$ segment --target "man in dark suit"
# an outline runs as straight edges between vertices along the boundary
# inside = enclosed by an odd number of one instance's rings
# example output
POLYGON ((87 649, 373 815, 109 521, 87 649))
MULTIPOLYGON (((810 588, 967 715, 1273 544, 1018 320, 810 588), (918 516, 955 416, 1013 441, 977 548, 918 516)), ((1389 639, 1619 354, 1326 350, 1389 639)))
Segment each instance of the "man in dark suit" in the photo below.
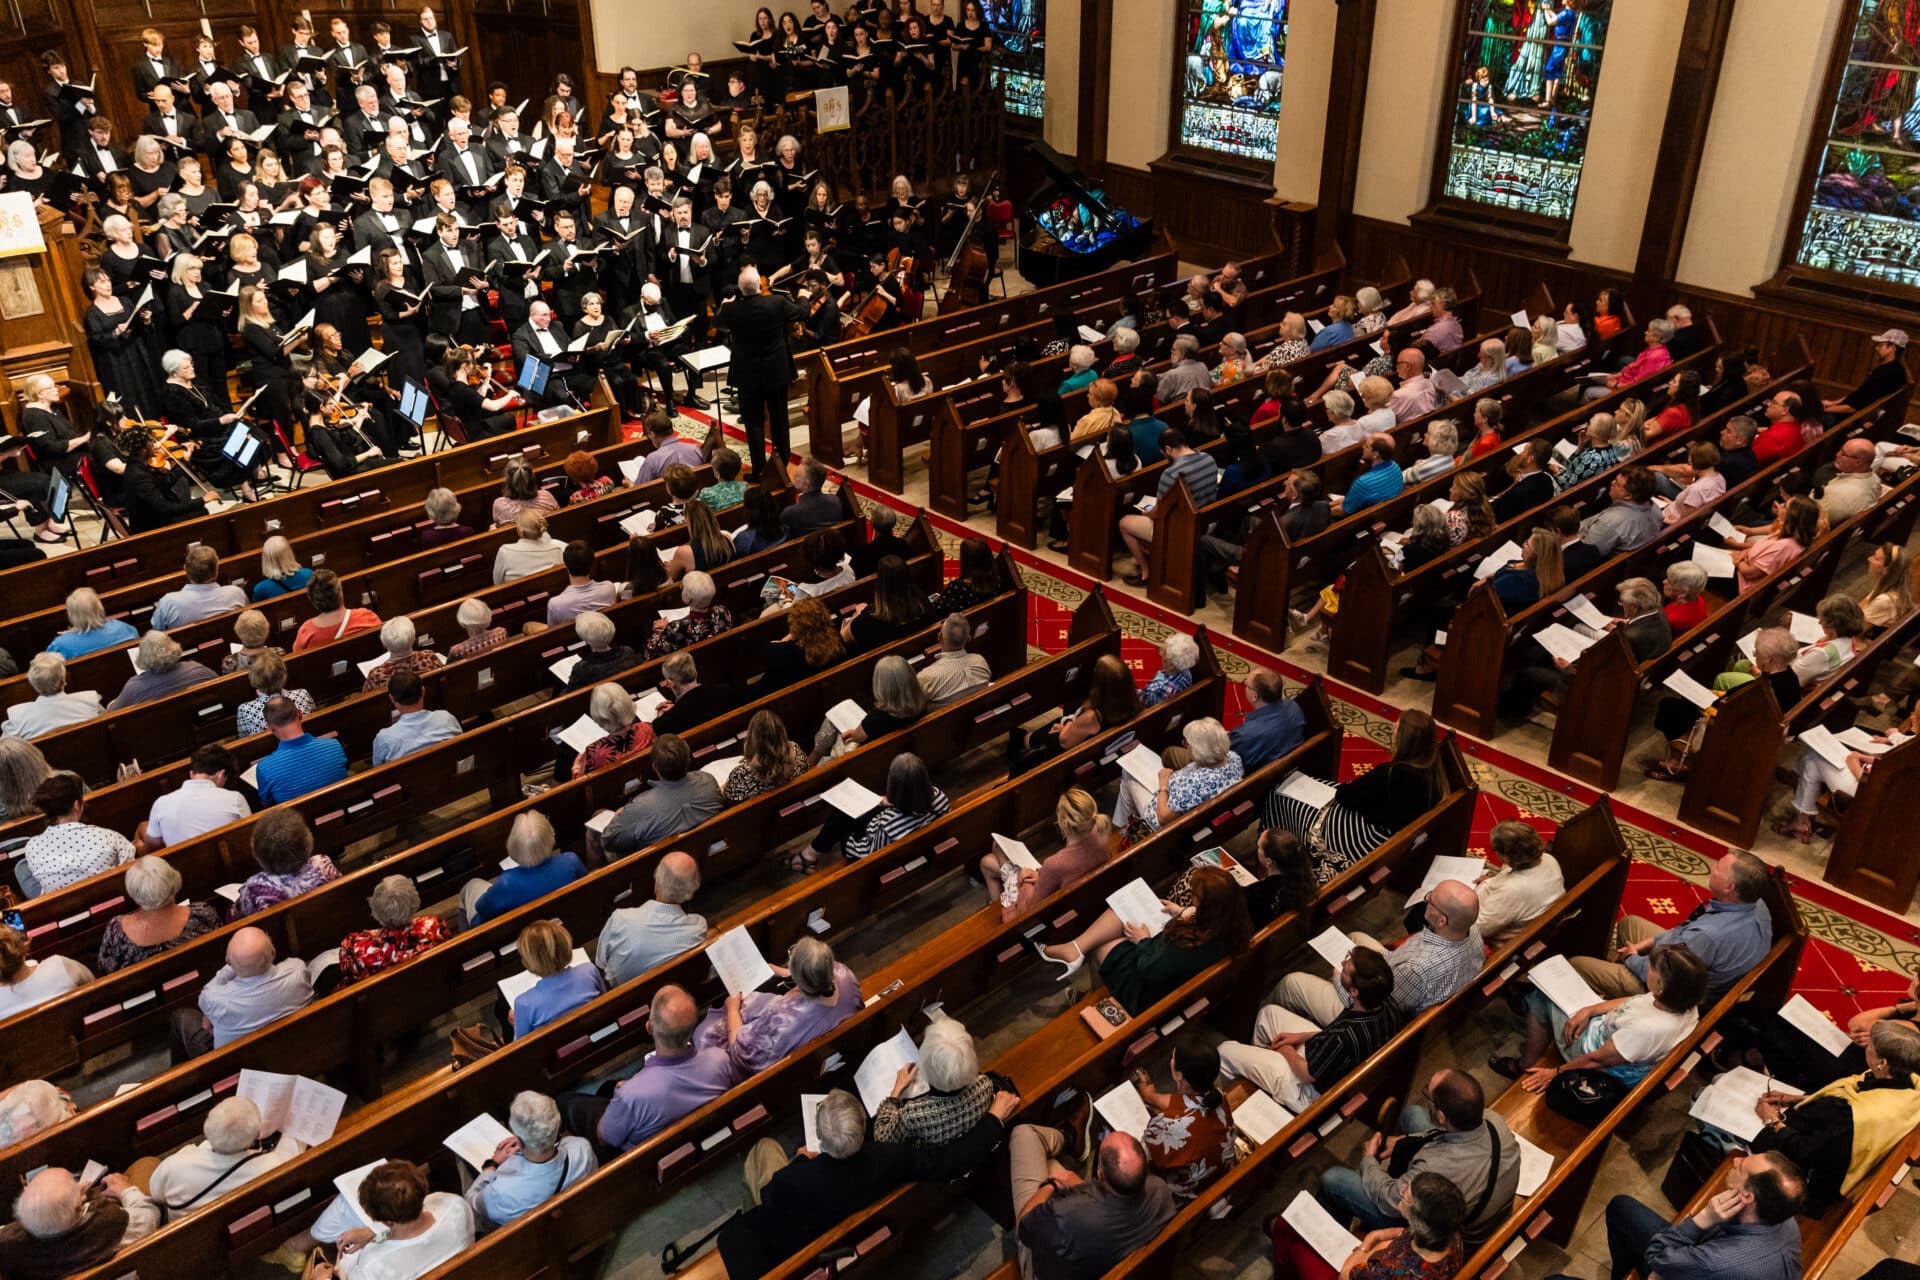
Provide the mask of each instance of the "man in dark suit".
POLYGON ((370 207, 354 221, 354 242, 357 246, 370 249, 374 258, 387 247, 402 247, 403 234, 410 220, 396 209, 393 183, 387 179, 375 177, 369 180, 368 189, 370 207))
POLYGON ((414 44, 418 51, 415 56, 416 76, 423 97, 427 99, 447 99, 461 92, 460 59, 447 56, 459 47, 451 35, 439 29, 437 16, 431 7, 423 7, 419 13, 420 29, 414 44))
MULTIPOLYGON (((658 240, 649 246, 651 274, 657 278, 675 314, 682 317, 704 315, 709 292, 709 280, 705 257, 711 238, 708 230, 693 223, 691 199, 679 195, 671 203, 669 221, 658 240)), ((695 324, 696 331, 704 329, 704 319, 695 324)))
POLYGON ((282 68, 290 72, 289 85, 296 79, 305 84, 314 103, 331 106, 331 92, 324 75, 314 70, 301 71, 297 66, 302 57, 324 58, 325 54, 315 42, 313 26, 305 17, 297 17, 293 23, 293 40, 279 50, 278 55, 282 68))
POLYGON ((64 60, 57 52, 50 51, 40 56, 49 78, 43 89, 46 113, 55 123, 59 135, 58 146, 63 153, 81 146, 86 134, 85 122, 98 115, 97 104, 91 96, 76 98, 67 92, 70 77, 64 60))
POLYGON ((224 154, 228 138, 237 134, 249 134, 261 127, 254 112, 236 107, 232 87, 224 81, 215 81, 208 87, 209 107, 201 122, 202 134, 208 151, 217 157, 224 154))
POLYGON ((154 136, 187 151, 199 151, 203 149, 200 120, 192 111, 177 104, 172 90, 167 84, 158 84, 152 90, 150 96, 155 108, 145 118, 142 125, 143 134, 154 136))
POLYGON ((310 171, 318 157, 322 112, 315 108, 305 82, 290 78, 285 85, 285 98, 289 106, 279 117, 274 141, 289 174, 298 174, 310 171))
POLYGON ((686 392, 679 402, 698 411, 710 408, 708 402, 699 395, 697 375, 680 358, 689 348, 684 336, 665 343, 657 342, 653 335, 677 322, 677 317, 662 295, 661 286, 650 281, 641 286, 638 310, 646 336, 637 338, 631 357, 632 362, 653 371, 660 381, 669 414, 675 410, 675 400, 672 390, 672 377, 677 370, 685 381, 686 392))
POLYGON ((27 123, 27 118, 15 103, 13 85, 9 82, 0 79, 0 127, 12 127, 27 123))
POLYGON ((551 213, 555 238, 550 247, 550 253, 542 269, 542 278, 550 284, 552 304, 561 316, 570 322, 576 322, 582 312, 581 300, 587 293, 600 290, 600 258, 589 238, 579 234, 579 222, 572 208, 558 208, 551 213))
POLYGON ((84 134, 69 156, 69 170, 88 179, 98 188, 104 191, 106 173, 126 171, 131 162, 129 153, 112 142, 112 121, 104 116, 88 116, 84 134))
POLYGON ((662 669, 664 690, 672 699, 671 704, 658 710, 653 722, 655 734, 683 733, 725 714, 740 704, 739 690, 729 685, 702 683, 692 653, 681 651, 667 657, 662 669))
POLYGON ((496 203, 494 222, 496 234, 489 240, 487 250, 487 273, 498 295, 501 316, 510 332, 526 325, 531 300, 538 297, 539 266, 529 268, 511 265, 518 262, 533 262, 541 252, 541 245, 535 237, 524 230, 510 203, 503 199, 496 203), (536 287, 531 295, 527 292, 530 282, 536 287))
POLYGON ((274 55, 262 47, 258 30, 250 24, 241 24, 238 37, 239 51, 232 68, 248 78, 248 107, 258 115, 278 115, 275 103, 283 100, 283 90, 278 87, 263 91, 254 81, 271 82, 285 70, 274 55))
POLYGON ((363 163, 383 147, 388 130, 388 120, 380 107, 378 91, 372 86, 362 84, 354 90, 354 107, 340 118, 340 129, 350 157, 358 163, 363 163))
POLYGON ((594 374, 576 365, 579 356, 566 354, 572 338, 546 301, 533 301, 529 307, 527 323, 514 331, 511 340, 516 379, 529 355, 551 366, 571 366, 564 368, 556 367, 550 377, 544 399, 549 403, 564 403, 584 399, 592 390, 594 374))
POLYGON ((441 215, 437 220, 436 241, 422 256, 423 275, 430 294, 429 327, 432 332, 446 334, 465 344, 485 343, 488 338, 488 320, 478 295, 484 285, 475 283, 476 278, 484 282, 484 271, 478 254, 462 243, 458 220, 451 215, 441 215))
POLYGON ((352 40, 347 22, 342 18, 336 17, 330 20, 331 43, 324 54, 333 66, 335 99, 343 103, 348 100, 354 88, 371 80, 377 68, 370 62, 366 47, 352 40))
POLYGON ((1552 443, 1547 441, 1532 441, 1515 456, 1515 471, 1511 484, 1491 501, 1496 520, 1504 522, 1550 501, 1556 492, 1553 476, 1547 468, 1552 455, 1552 443))
POLYGON ((177 61, 165 51, 165 37, 156 29, 149 27, 141 33, 143 53, 133 61, 131 68, 131 76, 137 97, 150 100, 154 88, 161 83, 183 82, 183 74, 177 61))
POLYGON ((797 304, 789 297, 764 295, 759 271, 746 267, 738 277, 739 296, 722 306, 718 315, 719 327, 727 333, 731 352, 730 381, 739 392, 740 414, 748 436, 748 460, 753 475, 759 473, 763 457, 763 428, 783 464, 791 451, 787 393, 798 375, 790 353, 788 336, 794 323, 803 319, 797 304))
POLYGON ((436 162, 437 171, 449 180, 455 188, 463 215, 470 224, 484 220, 485 201, 476 201, 468 192, 485 186, 497 170, 494 158, 486 149, 473 143, 470 126, 466 121, 456 118, 448 122, 445 144, 440 149, 436 162))

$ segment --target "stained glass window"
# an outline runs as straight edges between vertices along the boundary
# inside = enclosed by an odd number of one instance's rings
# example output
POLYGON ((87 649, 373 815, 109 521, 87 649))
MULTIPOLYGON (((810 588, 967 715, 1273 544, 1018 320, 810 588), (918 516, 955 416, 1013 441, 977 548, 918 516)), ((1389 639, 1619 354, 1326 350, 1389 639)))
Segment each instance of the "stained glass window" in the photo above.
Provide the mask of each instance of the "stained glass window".
POLYGON ((1826 126, 1826 139, 1798 250, 1798 262, 1806 266, 1914 286, 1920 285, 1920 135, 1920 105, 1916 105, 1916 77, 1920 75, 1920 7, 1892 0, 1862 0, 1842 69, 1837 100, 1826 126))
POLYGON ((1442 193, 1447 197, 1514 210, 1548 219, 1571 220, 1585 155, 1596 89, 1613 0, 1466 0, 1462 61, 1455 76, 1451 138, 1442 193))
POLYGON ((995 47, 991 57, 993 79, 1002 89, 1006 109, 1018 115, 1041 119, 1045 112, 1044 0, 981 0, 983 17, 992 29, 995 47))
POLYGON ((1179 104, 1178 142, 1185 146, 1272 162, 1275 158, 1288 20, 1288 0, 1183 0, 1177 92, 1179 104))

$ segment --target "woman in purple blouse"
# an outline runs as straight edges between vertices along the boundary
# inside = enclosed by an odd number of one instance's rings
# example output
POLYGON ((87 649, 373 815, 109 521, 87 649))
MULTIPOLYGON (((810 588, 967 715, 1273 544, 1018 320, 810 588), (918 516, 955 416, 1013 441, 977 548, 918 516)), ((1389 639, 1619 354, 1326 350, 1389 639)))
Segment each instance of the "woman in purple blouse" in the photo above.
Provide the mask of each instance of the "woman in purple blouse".
POLYGON ((729 996, 723 1009, 710 1012, 695 1034, 696 1050, 725 1046, 738 1071, 750 1075, 771 1066, 787 1054, 826 1033, 863 1007, 859 980, 849 968, 835 961, 831 947, 816 938, 803 938, 790 950, 788 970, 773 965, 774 973, 791 977, 795 988, 779 996, 761 992, 729 996))

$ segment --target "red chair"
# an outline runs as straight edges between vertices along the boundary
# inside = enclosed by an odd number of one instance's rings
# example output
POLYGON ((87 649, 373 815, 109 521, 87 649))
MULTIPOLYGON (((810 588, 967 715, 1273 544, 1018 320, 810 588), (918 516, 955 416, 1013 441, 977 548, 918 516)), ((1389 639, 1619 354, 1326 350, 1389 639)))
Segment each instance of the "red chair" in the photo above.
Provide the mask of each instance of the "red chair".
POLYGON ((305 476, 314 470, 324 470, 324 464, 310 455, 302 448, 296 448, 289 439, 285 430, 276 420, 272 425, 281 448, 292 461, 296 478, 293 488, 298 489, 304 481, 305 476))
MULTIPOLYGON (((90 456, 80 460, 77 471, 82 495, 102 520, 102 530, 99 541, 103 543, 110 534, 124 539, 131 534, 123 512, 106 501, 95 474, 90 456)), ((77 531, 74 537, 78 543, 77 531)))

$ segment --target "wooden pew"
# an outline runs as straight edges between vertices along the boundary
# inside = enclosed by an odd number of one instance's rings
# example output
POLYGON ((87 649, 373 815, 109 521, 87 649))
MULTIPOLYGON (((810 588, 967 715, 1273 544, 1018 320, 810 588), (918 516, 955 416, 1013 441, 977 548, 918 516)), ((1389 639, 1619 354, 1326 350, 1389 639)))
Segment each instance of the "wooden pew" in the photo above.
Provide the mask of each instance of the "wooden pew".
POLYGON ((1831 884, 1890 910, 1906 911, 1920 882, 1920 860, 1914 859, 1902 841, 1885 839, 1888 831, 1914 830, 1920 818, 1912 813, 1912 798, 1920 795, 1920 738, 1899 745, 1877 759, 1842 814, 1823 877, 1831 884))

